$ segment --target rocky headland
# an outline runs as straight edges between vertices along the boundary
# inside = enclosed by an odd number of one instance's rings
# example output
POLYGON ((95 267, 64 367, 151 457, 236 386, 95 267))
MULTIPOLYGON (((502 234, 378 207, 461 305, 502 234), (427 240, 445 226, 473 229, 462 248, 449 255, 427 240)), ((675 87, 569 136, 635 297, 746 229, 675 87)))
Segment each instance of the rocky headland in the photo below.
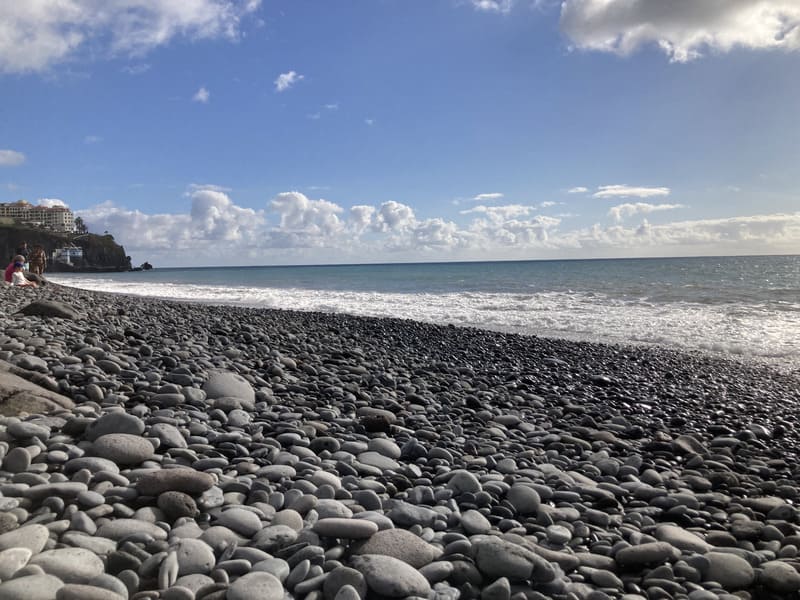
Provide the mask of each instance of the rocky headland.
POLYGON ((111 234, 100 235, 89 233, 79 235, 17 226, 1 226, 0 231, 0 251, 4 259, 9 260, 15 253, 15 249, 26 241, 30 250, 36 244, 40 244, 48 254, 47 272, 84 272, 127 271, 132 269, 130 256, 126 256, 124 247, 117 243, 111 234), (53 261, 50 257, 53 250, 72 244, 83 249, 83 258, 75 259, 69 264, 53 261))
POLYGON ((0 600, 249 599, 348 600, 402 598, 509 600, 592 600, 797 598, 800 585, 798 498, 798 377, 767 368, 667 350, 577 343, 386 319, 193 305, 87 292, 50 285, 36 289, 2 288, 0 344, 0 432, 0 600))

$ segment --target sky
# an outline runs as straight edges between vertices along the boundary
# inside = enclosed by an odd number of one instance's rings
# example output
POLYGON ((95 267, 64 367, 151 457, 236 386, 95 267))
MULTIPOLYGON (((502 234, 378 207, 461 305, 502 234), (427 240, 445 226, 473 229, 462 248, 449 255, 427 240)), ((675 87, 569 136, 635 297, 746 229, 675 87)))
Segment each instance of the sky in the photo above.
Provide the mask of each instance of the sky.
POLYGON ((146 260, 157 266, 247 265, 800 253, 800 2, 794 0, 307 0, 0 0, 0 201, 69 206, 95 233, 111 232, 137 265, 146 260))

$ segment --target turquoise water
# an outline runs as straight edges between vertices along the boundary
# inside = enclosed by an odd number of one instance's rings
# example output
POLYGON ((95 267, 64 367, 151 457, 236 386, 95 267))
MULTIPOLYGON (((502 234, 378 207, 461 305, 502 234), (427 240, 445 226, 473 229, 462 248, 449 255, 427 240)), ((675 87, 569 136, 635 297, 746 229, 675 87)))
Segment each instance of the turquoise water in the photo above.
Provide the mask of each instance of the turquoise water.
POLYGON ((89 289, 210 303, 398 317, 523 333, 597 341, 631 343, 653 343, 682 348, 762 358, 794 369, 800 361, 800 256, 736 257, 408 264, 280 267, 250 267, 157 269, 147 272, 103 274, 54 274, 49 278, 56 282, 89 289))

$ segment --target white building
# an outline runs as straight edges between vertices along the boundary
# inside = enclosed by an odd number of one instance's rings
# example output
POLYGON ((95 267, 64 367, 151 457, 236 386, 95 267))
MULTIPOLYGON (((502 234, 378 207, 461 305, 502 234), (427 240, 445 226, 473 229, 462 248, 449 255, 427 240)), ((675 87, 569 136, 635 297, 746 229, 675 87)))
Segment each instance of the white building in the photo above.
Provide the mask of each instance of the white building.
POLYGON ((83 259, 83 249, 74 245, 70 245, 55 249, 52 253, 51 259, 56 262, 62 262, 70 265, 76 259, 83 259))
POLYGON ((54 231, 65 232, 75 232, 74 214, 69 208, 57 206, 52 207, 33 205, 23 199, 12 203, 0 203, 0 217, 10 218, 20 224, 36 227, 40 227, 54 231))

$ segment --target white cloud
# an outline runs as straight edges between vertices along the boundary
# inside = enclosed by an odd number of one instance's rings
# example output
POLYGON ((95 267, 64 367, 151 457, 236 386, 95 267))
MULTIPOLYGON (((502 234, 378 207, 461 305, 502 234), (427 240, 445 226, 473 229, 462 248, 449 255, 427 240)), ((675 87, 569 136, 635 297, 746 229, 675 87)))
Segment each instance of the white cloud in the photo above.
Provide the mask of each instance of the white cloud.
POLYGON ((375 120, 371 118, 366 118, 365 117, 364 122, 367 126, 372 126, 375 124, 375 120))
POLYGON ((103 0, 26 0, 0 2, 0 72, 18 73, 43 71, 54 65, 66 61, 84 50, 88 55, 111 57, 118 55, 139 56, 178 37, 192 40, 222 38, 238 39, 241 20, 260 7, 260 0, 128 0, 122 2, 107 2, 103 0))
POLYGON ((472 4, 476 10, 486 12, 495 12, 504 14, 510 12, 514 2, 514 0, 471 0, 472 4))
POLYGON ((371 224, 376 211, 375 207, 368 205, 356 205, 351 207, 349 214, 349 221, 352 228, 357 234, 364 232, 371 224))
POLYGON ((37 205, 41 206, 50 207, 62 207, 67 208, 68 206, 64 201, 60 199, 50 198, 42 198, 37 201, 37 205))
POLYGON ((103 141, 103 138, 101 136, 93 135, 88 135, 84 137, 84 143, 88 145, 95 144, 99 143, 103 141))
POLYGON ((539 208, 548 208, 556 205, 557 203, 553 201, 545 201, 538 204, 539 208))
POLYGON ((6 149, 0 149, 0 167, 10 167, 22 165, 26 160, 26 156, 22 153, 17 151, 6 149))
POLYGON ((372 229, 379 232, 396 231, 406 229, 412 227, 416 222, 414 211, 410 206, 394 201, 388 201, 381 204, 373 216, 372 229))
POLYGON ((640 203, 627 203, 611 207, 608 212, 608 215, 618 222, 625 218, 639 214, 647 214, 658 211, 674 210, 685 207, 681 204, 658 204, 640 203))
MULTIPOLYGON (((110 231, 137 263, 147 259, 158 266, 184 265, 249 264, 505 258, 720 254, 772 252, 800 252, 800 212, 794 213, 680 221, 656 225, 645 221, 628 226, 619 223, 564 230, 562 217, 535 214, 535 207, 518 205, 475 207, 463 213, 472 217, 465 225, 440 217, 418 219, 412 207, 394 200, 377 205, 361 204, 348 208, 324 199, 312 199, 299 192, 280 193, 257 209, 238 206, 226 190, 218 186, 191 185, 187 192, 192 207, 185 213, 151 215, 106 203, 78 212, 92 231, 110 231)), ((668 209, 663 206, 640 203, 627 210, 619 206, 620 217, 668 209)))
POLYGON ((585 193, 589 191, 587 187, 580 186, 576 186, 576 187, 569 188, 567 191, 568 194, 580 194, 585 193))
POLYGON ((338 215, 344 210, 336 204, 323 199, 315 200, 310 199, 302 193, 294 191, 278 194, 270 203, 270 208, 280 215, 280 232, 300 235, 305 239, 331 236, 343 229, 343 224, 338 215))
POLYGON ((494 221, 503 221, 522 216, 526 216, 535 211, 537 207, 515 204, 510 205, 496 206, 490 206, 480 205, 470 209, 460 211, 461 215, 476 214, 482 214, 494 221))
POLYGON ((490 201, 502 199, 504 197, 504 193, 495 192, 490 193, 484 193, 478 194, 471 199, 477 201, 490 201))
POLYGON ((264 223, 263 211, 261 212, 235 205, 227 194, 216 188, 197 188, 189 193, 192 203, 190 215, 193 234, 201 239, 208 240, 240 241, 248 242, 253 240, 260 225, 264 223))
POLYGON ((562 31, 570 38, 577 48, 610 52, 627 55, 646 45, 655 44, 674 62, 685 62, 698 58, 708 51, 727 52, 734 48, 800 50, 800 3, 795 0, 703 0, 672 2, 661 0, 565 0, 562 4, 560 23, 562 31))
POLYGON ((289 89, 298 82, 304 79, 304 76, 299 74, 293 70, 289 71, 289 72, 280 74, 274 81, 276 92, 283 92, 289 89))
POLYGON ((210 93, 207 88, 201 86, 193 96, 191 101, 195 102, 204 103, 208 103, 210 97, 210 93))
POLYGON ((628 186, 624 185, 613 185, 599 186, 597 191, 592 196, 596 198, 636 197, 645 198, 663 196, 668 196, 671 190, 667 187, 646 187, 628 186))

